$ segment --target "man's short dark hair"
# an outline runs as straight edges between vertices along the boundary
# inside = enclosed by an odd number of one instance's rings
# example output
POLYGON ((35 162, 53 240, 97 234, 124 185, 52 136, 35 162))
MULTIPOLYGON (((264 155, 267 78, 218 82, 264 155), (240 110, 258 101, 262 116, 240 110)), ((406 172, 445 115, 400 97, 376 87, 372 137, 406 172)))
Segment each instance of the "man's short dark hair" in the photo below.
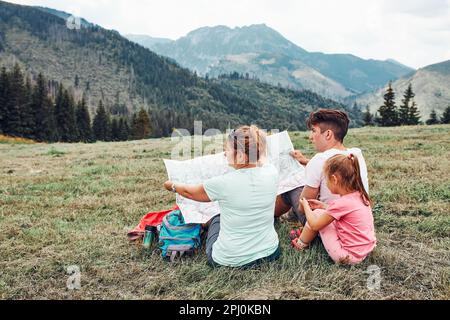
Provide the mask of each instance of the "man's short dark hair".
POLYGON ((307 120, 307 126, 310 130, 315 125, 319 126, 322 132, 327 130, 331 130, 334 134, 335 138, 342 143, 347 134, 350 121, 348 115, 344 112, 339 110, 325 109, 321 109, 317 111, 312 112, 307 120))

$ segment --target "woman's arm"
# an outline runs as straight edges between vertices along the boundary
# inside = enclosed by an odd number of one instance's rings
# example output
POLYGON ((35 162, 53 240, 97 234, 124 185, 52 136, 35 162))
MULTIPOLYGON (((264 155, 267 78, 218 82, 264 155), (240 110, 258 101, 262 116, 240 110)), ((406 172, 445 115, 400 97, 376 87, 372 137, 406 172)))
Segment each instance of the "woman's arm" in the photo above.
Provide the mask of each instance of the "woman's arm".
POLYGON ((164 183, 164 185, 165 189, 169 191, 173 191, 172 187, 174 187, 177 193, 186 198, 189 199, 200 202, 211 202, 202 184, 198 185, 194 185, 176 184, 170 181, 168 181, 164 183))
POLYGON ((315 215, 311 209, 311 208, 308 202, 309 201, 304 198, 301 199, 301 200, 308 223, 311 229, 316 232, 320 231, 322 229, 334 221, 335 219, 331 216, 327 214, 315 215))

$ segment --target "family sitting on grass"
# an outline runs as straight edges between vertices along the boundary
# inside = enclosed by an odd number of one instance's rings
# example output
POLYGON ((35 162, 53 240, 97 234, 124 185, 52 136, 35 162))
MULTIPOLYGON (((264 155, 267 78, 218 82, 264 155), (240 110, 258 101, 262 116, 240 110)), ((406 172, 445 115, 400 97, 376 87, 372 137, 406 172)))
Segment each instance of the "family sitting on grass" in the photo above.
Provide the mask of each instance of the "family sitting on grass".
POLYGON ((308 159, 299 151, 295 151, 291 154, 301 165, 306 166, 306 182, 304 186, 277 197, 278 173, 274 166, 265 162, 266 146, 266 137, 264 132, 255 126, 245 126, 235 130, 228 137, 225 148, 225 154, 229 164, 235 170, 225 175, 213 178, 200 185, 187 185, 177 184, 167 181, 164 185, 167 190, 174 191, 184 197, 201 202, 218 201, 221 213, 209 222, 206 244, 206 252, 209 265, 247 268, 278 259, 281 253, 278 236, 274 226, 274 216, 283 220, 296 221, 302 224, 303 228, 292 230, 289 235, 293 248, 299 251, 305 250, 318 235, 329 255, 336 263, 354 265, 362 262, 375 248, 376 242, 368 183, 367 167, 360 149, 347 149, 343 143, 348 131, 349 121, 347 114, 336 110, 321 110, 311 113, 306 125, 311 130, 310 139, 318 153, 312 159, 308 159))

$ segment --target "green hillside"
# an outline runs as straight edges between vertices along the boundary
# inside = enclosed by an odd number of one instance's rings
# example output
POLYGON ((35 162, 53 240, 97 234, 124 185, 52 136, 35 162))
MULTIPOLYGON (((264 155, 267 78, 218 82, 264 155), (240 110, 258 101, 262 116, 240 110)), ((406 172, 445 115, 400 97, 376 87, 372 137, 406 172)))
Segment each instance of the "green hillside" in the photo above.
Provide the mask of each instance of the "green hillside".
POLYGON ((415 70, 391 60, 384 61, 369 59, 363 59, 350 54, 326 54, 318 52, 309 52, 291 42, 278 32, 264 24, 260 24, 241 27, 231 28, 225 26, 205 27, 194 30, 175 41, 156 41, 152 38, 141 36, 137 37, 129 36, 131 40, 141 44, 160 54, 173 58, 182 65, 201 74, 208 74, 213 77, 218 74, 236 71, 253 75, 268 83, 301 89, 308 89, 325 96, 335 99, 340 99, 376 89, 393 79, 397 79, 415 70))
MULTIPOLYGON (((326 107, 346 107, 316 96, 310 100, 311 92, 305 91, 296 94, 279 92, 280 101, 274 101, 270 106, 271 110, 261 110, 271 98, 263 94, 250 101, 245 96, 228 90, 228 86, 200 78, 167 58, 161 57, 145 48, 122 37, 118 32, 105 29, 85 22, 79 30, 67 28, 65 20, 58 15, 43 9, 0 2, 0 64, 10 67, 16 62, 20 62, 27 71, 35 75, 41 72, 49 79, 61 82, 72 90, 76 98, 86 94, 91 111, 101 98, 107 106, 119 103, 131 111, 143 107, 150 110, 155 136, 169 136, 175 126, 192 130, 194 120, 202 120, 204 129, 215 128, 223 130, 227 127, 245 123, 256 123, 265 128, 275 127, 281 130, 289 127, 295 129, 304 128, 304 116, 319 105, 326 107), (296 108, 284 113, 282 104, 287 100, 296 108)), ((245 91, 248 86, 243 86, 241 91, 245 91)))
MULTIPOLYGON (((306 129, 305 124, 301 123, 302 119, 305 119, 313 109, 322 108, 343 108, 342 104, 336 102, 330 99, 325 99, 321 96, 310 91, 299 91, 287 89, 280 86, 276 87, 259 81, 251 81, 242 79, 222 78, 216 81, 225 90, 243 98, 251 104, 257 106, 254 110, 255 114, 258 119, 264 119, 264 122, 269 124, 269 128, 285 128, 291 130, 301 130, 306 129), (300 126, 296 124, 300 122, 300 126)), ((352 115, 351 127, 358 127, 364 125, 357 110, 347 109, 352 115)))

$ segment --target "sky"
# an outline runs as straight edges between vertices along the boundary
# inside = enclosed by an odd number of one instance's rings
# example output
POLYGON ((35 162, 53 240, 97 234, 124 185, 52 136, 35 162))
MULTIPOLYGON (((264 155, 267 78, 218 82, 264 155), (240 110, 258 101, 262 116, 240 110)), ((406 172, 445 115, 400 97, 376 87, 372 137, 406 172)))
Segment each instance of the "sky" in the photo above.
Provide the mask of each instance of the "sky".
POLYGON ((308 51, 330 53, 350 53, 365 59, 394 59, 415 69, 450 59, 450 0, 263 0, 90 0, 7 0, 12 3, 44 6, 68 12, 108 29, 114 29, 123 34, 141 34, 158 37, 177 39, 198 28, 206 26, 226 25, 231 28, 263 23, 276 30, 289 40, 308 51))

